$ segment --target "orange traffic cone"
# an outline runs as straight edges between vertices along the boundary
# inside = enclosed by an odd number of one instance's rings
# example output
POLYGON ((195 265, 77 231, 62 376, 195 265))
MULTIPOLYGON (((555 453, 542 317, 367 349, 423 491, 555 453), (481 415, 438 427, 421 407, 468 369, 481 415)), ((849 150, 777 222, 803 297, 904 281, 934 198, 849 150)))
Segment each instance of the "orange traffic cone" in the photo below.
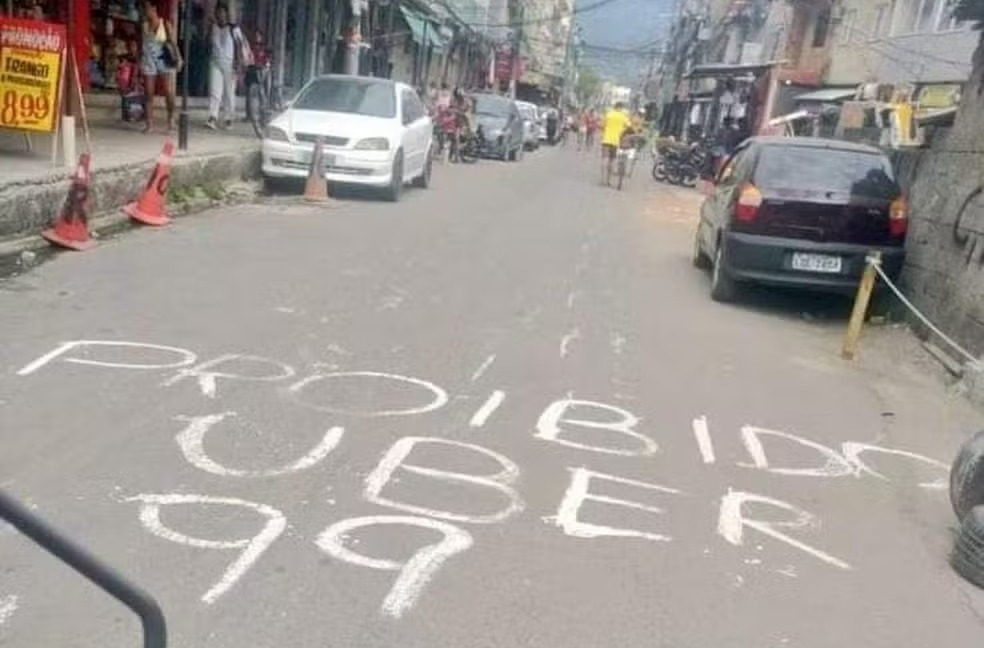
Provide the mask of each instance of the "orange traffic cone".
POLYGON ((168 137, 165 141, 162 152, 147 184, 136 202, 129 203, 123 209, 131 218, 146 225, 160 226, 167 225, 170 221, 165 211, 165 203, 170 175, 170 168, 175 148, 174 141, 168 137))
POLYGON ((329 199, 323 161, 323 146, 322 139, 319 135, 315 140, 313 153, 308 177, 306 183, 303 199, 308 202, 325 202, 329 199))
POLYGON ((95 241, 90 238, 87 223, 87 215, 86 211, 89 190, 90 174, 90 153, 83 153, 80 158, 67 198, 59 214, 56 218, 51 228, 44 230, 40 235, 53 244, 79 251, 90 249, 95 245, 95 241))

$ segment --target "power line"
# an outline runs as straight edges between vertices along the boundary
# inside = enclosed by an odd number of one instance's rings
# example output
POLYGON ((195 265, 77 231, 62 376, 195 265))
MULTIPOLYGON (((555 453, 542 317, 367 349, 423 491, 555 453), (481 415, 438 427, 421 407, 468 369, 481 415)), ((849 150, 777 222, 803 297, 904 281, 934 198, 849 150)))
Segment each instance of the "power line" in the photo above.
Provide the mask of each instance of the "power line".
MULTIPOLYGON (((656 54, 663 41, 659 40, 637 46, 624 48, 600 45, 594 45, 584 42, 581 43, 581 48, 587 51, 599 53, 605 53, 627 55, 651 56, 656 54)), ((527 36, 525 40, 557 47, 565 46, 564 41, 527 36)))
MULTIPOLYGON (((854 34, 863 36, 865 39, 869 39, 866 44, 872 47, 881 46, 886 46, 901 52, 924 58, 945 64, 956 66, 962 69, 971 67, 971 61, 959 61, 938 56, 931 53, 905 47, 900 45, 889 38, 873 39, 867 31, 852 25, 845 26, 854 34)), ((897 59, 892 59, 900 63, 902 62, 897 59)))
MULTIPOLYGON (((591 12, 620 0, 596 0, 593 4, 587 5, 581 8, 576 8, 569 12, 564 13, 558 16, 531 19, 520 22, 498 23, 471 23, 463 22, 467 26, 478 29, 497 28, 516 28, 520 26, 524 26, 548 23, 553 22, 559 22, 566 18, 582 15, 591 12)), ((447 0, 438 0, 438 2, 447 8, 447 0)))

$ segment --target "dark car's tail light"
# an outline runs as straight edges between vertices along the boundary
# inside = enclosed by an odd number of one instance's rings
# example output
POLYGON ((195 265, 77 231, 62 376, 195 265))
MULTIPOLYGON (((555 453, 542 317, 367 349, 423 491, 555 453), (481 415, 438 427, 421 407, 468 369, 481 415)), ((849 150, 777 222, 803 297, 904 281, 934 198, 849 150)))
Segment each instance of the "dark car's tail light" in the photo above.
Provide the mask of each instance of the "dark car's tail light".
POLYGON ((758 215, 763 202, 763 197, 761 191, 754 185, 750 183, 745 183, 740 188, 739 194, 734 211, 734 216, 735 220, 746 223, 754 221, 758 215))
POLYGON ((908 216, 908 203, 904 196, 896 199, 891 203, 889 211, 889 230, 892 237, 901 237, 905 235, 907 230, 908 216))

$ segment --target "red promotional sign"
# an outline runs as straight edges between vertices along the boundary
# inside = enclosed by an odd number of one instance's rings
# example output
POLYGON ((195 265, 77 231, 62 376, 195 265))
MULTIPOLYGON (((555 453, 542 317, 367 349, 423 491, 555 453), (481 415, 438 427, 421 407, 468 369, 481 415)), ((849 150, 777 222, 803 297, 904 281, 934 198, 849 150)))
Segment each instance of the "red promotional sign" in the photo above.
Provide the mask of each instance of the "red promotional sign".
MULTIPOLYGON (((503 47, 498 50, 495 55, 495 76, 497 81, 501 82, 511 80, 513 72, 513 60, 511 48, 507 47, 503 47)), ((525 60, 521 58, 517 62, 518 67, 517 72, 517 78, 521 79, 525 72, 525 60)))
POLYGON ((0 127, 43 132, 53 132, 59 105, 58 98, 64 52, 68 44, 64 25, 39 21, 7 18, 0 17, 0 127))

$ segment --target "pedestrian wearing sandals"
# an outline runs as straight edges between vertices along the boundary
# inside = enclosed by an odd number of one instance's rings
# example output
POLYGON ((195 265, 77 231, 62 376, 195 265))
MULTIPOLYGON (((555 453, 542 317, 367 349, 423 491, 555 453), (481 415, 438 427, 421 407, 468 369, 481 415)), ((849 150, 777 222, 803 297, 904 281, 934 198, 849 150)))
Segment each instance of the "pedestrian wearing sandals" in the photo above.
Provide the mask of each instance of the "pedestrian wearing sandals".
POLYGON ((247 47, 240 28, 228 20, 228 10, 224 4, 218 4, 215 9, 214 21, 209 31, 209 116, 206 126, 214 130, 221 124, 226 128, 230 126, 235 114, 235 93, 238 71, 242 69, 244 52, 247 47))
POLYGON ((142 24, 142 49, 140 57, 140 68, 144 78, 145 102, 145 133, 150 132, 153 127, 154 100, 159 78, 165 97, 168 131, 173 130, 175 106, 175 83, 176 73, 183 65, 174 30, 168 21, 159 14, 156 4, 151 1, 144 1, 143 6, 145 19, 142 24))

